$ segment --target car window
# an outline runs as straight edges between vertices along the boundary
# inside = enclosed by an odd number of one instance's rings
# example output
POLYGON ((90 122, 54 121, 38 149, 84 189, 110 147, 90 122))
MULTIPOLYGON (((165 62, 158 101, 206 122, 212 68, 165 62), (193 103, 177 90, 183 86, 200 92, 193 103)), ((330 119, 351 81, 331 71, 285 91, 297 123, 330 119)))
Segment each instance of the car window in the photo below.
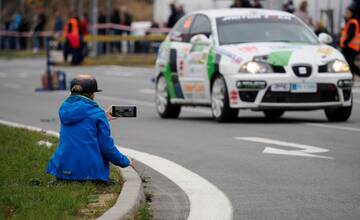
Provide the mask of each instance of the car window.
POLYGON ((190 31, 190 38, 195 35, 199 34, 203 34, 207 36, 208 38, 211 34, 211 25, 209 20, 206 16, 202 15, 198 15, 196 16, 190 31))
POLYGON ((301 43, 317 44, 318 42, 316 36, 297 19, 292 16, 273 15, 271 16, 237 16, 221 17, 216 19, 219 41, 221 45, 226 44, 232 44, 254 42, 278 42, 301 43))
POLYGON ((178 21, 175 25, 171 31, 169 35, 171 40, 173 41, 182 42, 189 42, 190 38, 189 34, 191 25, 192 25, 194 19, 194 15, 189 15, 191 16, 185 16, 178 21))

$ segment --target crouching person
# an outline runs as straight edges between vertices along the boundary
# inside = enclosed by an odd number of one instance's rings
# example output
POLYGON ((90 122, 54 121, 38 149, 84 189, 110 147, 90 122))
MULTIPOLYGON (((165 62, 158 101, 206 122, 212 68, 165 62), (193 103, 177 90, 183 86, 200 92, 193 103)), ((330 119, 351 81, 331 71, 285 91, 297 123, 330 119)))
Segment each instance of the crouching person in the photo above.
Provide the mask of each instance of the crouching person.
POLYGON ((109 120, 113 119, 109 112, 105 112, 94 100, 96 92, 100 92, 97 87, 97 83, 95 78, 89 75, 79 75, 72 80, 70 85, 71 95, 64 101, 59 110, 59 115, 61 123, 59 145, 48 164, 47 172, 55 177, 59 180, 67 180, 86 181, 86 180, 107 182, 109 179, 109 164, 110 162, 123 168, 128 167, 131 161, 118 150, 110 133, 110 129, 109 120))

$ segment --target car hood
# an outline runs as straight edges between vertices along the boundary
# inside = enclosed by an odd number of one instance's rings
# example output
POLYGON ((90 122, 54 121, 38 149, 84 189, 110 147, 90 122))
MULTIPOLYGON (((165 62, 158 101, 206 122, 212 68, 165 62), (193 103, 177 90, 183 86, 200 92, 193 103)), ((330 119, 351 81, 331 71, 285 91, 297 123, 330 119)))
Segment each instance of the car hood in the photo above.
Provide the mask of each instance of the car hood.
POLYGON ((341 53, 331 46, 320 44, 311 44, 289 43, 241 43, 243 44, 224 45, 217 48, 216 53, 222 57, 224 57, 225 63, 239 64, 247 62, 255 59, 264 61, 277 66, 287 66, 297 64, 323 65, 335 59, 345 60, 341 53))

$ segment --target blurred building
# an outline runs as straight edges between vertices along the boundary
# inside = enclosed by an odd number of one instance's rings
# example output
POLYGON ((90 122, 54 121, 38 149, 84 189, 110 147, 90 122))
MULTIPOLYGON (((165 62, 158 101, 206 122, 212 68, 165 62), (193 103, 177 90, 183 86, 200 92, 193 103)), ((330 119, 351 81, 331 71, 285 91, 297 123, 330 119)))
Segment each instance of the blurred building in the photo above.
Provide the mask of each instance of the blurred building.
MULTIPOLYGON (((347 5, 349 5, 352 0, 308 0, 309 6, 309 12, 312 16, 314 21, 323 20, 325 24, 328 28, 333 30, 333 32, 338 33, 343 22, 343 14, 347 5)), ((190 12, 198 10, 206 9, 221 8, 228 8, 233 2, 233 0, 176 0, 175 3, 179 5, 183 5, 186 12, 190 12)), ((162 22, 166 22, 168 17, 170 13, 169 4, 174 2, 174 0, 154 0, 154 6, 153 11, 154 19, 162 22)), ((283 5, 288 0, 263 0, 262 3, 265 8, 270 9, 281 10, 283 5)), ((296 9, 302 0, 293 0, 296 7, 296 9)))

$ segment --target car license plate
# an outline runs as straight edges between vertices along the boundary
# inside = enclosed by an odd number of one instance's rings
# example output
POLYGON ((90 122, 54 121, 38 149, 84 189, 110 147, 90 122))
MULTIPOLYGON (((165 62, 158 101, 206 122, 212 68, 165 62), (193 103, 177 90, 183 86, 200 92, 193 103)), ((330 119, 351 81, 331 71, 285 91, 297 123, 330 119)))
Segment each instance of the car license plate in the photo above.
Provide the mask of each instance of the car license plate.
POLYGON ((317 91, 317 84, 315 83, 291 83, 291 87, 290 85, 291 91, 293 93, 316 93, 317 91))
POLYGON ((286 92, 290 91, 290 84, 288 83, 275 83, 277 84, 273 84, 271 87, 271 91, 276 92, 286 92))

